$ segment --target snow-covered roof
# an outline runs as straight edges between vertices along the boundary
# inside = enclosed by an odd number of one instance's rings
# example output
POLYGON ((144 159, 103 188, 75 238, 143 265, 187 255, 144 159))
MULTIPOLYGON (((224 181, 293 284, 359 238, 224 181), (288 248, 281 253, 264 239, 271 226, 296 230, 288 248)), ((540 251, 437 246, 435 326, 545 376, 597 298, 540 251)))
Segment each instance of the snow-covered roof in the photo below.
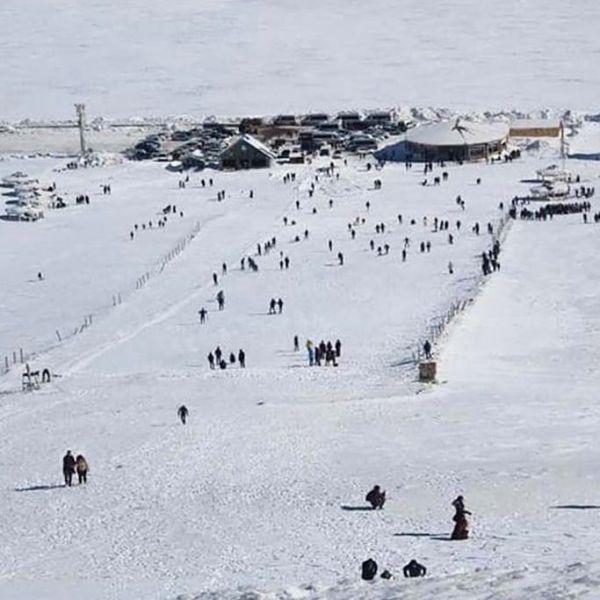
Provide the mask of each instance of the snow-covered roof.
POLYGON ((511 122, 510 125, 510 129, 547 129, 551 128, 553 129, 560 128, 560 121, 552 119, 519 119, 511 122))
POLYGON ((457 119, 453 121, 447 121, 423 125, 411 129, 406 135, 407 142, 427 146, 459 146, 489 143, 503 139, 507 137, 509 129, 507 125, 502 123, 487 123, 467 122, 457 119))
POLYGON ((270 158, 275 159, 276 155, 265 145, 253 136, 246 134, 244 134, 237 139, 230 145, 228 149, 233 147, 239 143, 244 142, 251 146, 258 151, 269 156, 270 158))

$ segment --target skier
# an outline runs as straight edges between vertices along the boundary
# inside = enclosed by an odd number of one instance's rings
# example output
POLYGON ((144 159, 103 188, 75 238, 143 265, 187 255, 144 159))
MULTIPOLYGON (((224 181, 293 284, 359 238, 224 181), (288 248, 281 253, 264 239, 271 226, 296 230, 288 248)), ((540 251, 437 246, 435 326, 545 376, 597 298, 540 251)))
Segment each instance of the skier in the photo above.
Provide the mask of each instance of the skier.
POLYGON ((269 306, 269 315, 274 314, 275 314, 276 310, 276 301, 273 297, 270 301, 269 306))
POLYGON ((413 558, 408 564, 403 567, 403 573, 405 577, 410 578, 418 577, 422 577, 426 575, 427 571, 426 567, 420 564, 413 558))
POLYGON ((214 356, 212 352, 209 352, 208 356, 208 360, 210 368, 210 369, 214 369, 215 367, 215 360, 214 356))
POLYGON ((227 272, 227 267, 226 263, 222 263, 222 273, 224 276, 227 272))
POLYGON ((338 252, 337 256, 339 263, 340 266, 343 266, 344 264, 344 256, 342 252, 338 252))
POLYGON ((331 239, 329 240, 328 241, 328 245, 329 251, 332 251, 333 245, 333 243, 331 239))
POLYGON ((200 319, 200 323, 202 324, 205 323, 206 319, 207 312, 205 308, 203 306, 199 312, 200 319))
POLYGON ((242 350, 244 349, 240 349, 238 353, 238 361, 239 363, 241 368, 245 368, 245 352, 242 350))
POLYGON ((87 483, 87 479, 88 465, 86 460, 83 455, 79 454, 76 458, 76 470, 78 477, 78 484, 87 483))
POLYGON ((69 449, 66 454, 63 458, 63 473, 65 481, 65 485, 71 487, 72 483, 72 478, 75 471, 75 459, 72 455, 69 449))
POLYGON ((213 282, 215 286, 218 285, 218 278, 217 273, 213 272, 212 279, 213 277, 213 282))
POLYGON ((186 420, 189 413, 188 409, 185 405, 181 405, 177 410, 177 414, 181 421, 184 426, 186 424, 186 420))
POLYGON ((277 302, 278 310, 279 314, 281 314, 283 309, 283 304, 284 304, 282 299, 280 297, 277 302))
POLYGON ((336 357, 340 357, 341 353, 341 342, 338 338, 335 343, 335 351, 336 357))
POLYGON ((385 503, 386 499, 386 495, 385 491, 381 491, 379 485, 375 485, 373 489, 366 495, 366 501, 369 502, 374 510, 378 508, 382 509, 385 503))
POLYGON ((297 335, 295 335, 293 339, 294 347, 294 351, 298 351, 299 349, 299 339, 297 335))
POLYGON ((220 346, 216 346, 218 347, 215 350, 215 357, 217 362, 220 363, 222 358, 222 351, 220 348, 220 346))

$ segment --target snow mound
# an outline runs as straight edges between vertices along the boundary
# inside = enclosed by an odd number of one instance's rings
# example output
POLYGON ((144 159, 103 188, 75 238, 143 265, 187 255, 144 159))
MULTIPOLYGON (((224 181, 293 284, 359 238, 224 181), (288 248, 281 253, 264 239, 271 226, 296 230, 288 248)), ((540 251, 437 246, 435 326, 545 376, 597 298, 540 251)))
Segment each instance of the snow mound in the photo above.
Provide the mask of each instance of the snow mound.
POLYGON ((531 600, 551 598, 557 600, 576 597, 580 594, 600 589, 600 568, 596 564, 588 565, 577 562, 557 570, 524 568, 497 572, 483 569, 468 573, 460 573, 443 577, 428 577, 418 580, 404 580, 399 572, 395 572, 395 579, 388 581, 377 579, 372 582, 358 580, 343 580, 332 586, 310 585, 271 590, 242 587, 236 589, 177 596, 175 600, 346 600, 351 598, 355 600, 432 599, 461 600, 465 598, 482 600, 492 597, 496 600, 512 600, 519 597, 531 600))

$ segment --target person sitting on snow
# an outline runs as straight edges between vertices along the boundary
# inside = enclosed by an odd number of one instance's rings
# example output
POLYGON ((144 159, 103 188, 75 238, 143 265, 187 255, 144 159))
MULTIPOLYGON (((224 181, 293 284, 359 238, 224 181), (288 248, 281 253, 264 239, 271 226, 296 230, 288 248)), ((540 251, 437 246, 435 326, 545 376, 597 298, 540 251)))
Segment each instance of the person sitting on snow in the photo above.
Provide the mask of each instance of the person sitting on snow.
POLYGON ((373 509, 382 509, 385 503, 386 499, 386 492, 381 490, 379 485, 375 485, 373 489, 366 495, 366 501, 370 503, 373 509))

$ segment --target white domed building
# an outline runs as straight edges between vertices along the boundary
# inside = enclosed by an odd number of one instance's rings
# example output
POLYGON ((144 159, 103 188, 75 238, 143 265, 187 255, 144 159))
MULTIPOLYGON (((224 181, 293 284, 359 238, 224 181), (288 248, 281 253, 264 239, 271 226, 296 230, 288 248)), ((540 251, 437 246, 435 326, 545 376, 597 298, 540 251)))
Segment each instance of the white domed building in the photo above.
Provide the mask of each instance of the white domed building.
POLYGON ((380 154, 381 158, 388 160, 403 160, 460 161, 479 160, 496 155, 506 149, 509 131, 508 125, 503 123, 477 123, 456 119, 456 121, 445 121, 418 126, 406 132, 405 140, 399 144, 395 144, 383 149, 380 154))
POLYGON ((405 140, 405 151, 408 159, 438 161, 467 161, 484 159, 491 156, 496 155, 506 149, 509 133, 509 128, 507 124, 469 122, 457 120, 422 125, 408 131, 405 140))

